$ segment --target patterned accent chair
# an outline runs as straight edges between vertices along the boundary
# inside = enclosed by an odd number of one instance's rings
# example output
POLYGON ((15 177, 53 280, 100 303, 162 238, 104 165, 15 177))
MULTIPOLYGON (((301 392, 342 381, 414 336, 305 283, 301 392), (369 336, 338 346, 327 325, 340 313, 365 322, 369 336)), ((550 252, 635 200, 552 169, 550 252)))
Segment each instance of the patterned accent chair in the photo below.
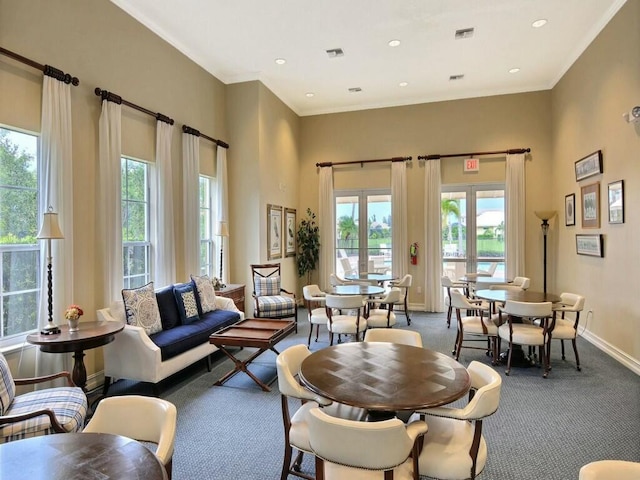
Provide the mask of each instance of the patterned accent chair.
POLYGON ((87 398, 82 389, 74 385, 69 372, 62 372, 47 376, 25 379, 13 379, 8 364, 4 356, 0 352, 0 444, 8 442, 47 434, 77 432, 83 428, 87 410, 87 398), (16 386, 29 385, 53 380, 58 378, 66 378, 69 386, 44 389, 16 395, 16 386))
POLYGON ((254 314, 255 318, 267 318, 276 319, 293 318, 296 323, 296 334, 297 332, 297 305, 294 293, 281 288, 281 275, 280 264, 251 264, 253 284, 254 314))

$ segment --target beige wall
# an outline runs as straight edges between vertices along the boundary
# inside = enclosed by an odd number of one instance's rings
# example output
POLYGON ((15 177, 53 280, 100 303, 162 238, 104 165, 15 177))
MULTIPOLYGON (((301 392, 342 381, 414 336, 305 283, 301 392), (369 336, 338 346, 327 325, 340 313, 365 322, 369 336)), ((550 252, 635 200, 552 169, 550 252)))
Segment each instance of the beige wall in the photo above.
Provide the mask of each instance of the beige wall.
MULTIPOLYGON (((550 91, 500 96, 307 117, 302 118, 302 147, 300 184, 304 186, 300 193, 299 209, 310 207, 318 213, 318 162, 337 162, 403 156, 414 156, 408 168, 408 241, 424 246, 424 163, 417 160, 418 155, 501 150, 512 148, 532 148, 526 162, 526 239, 527 259, 524 273, 532 278, 533 288, 542 288, 542 259, 539 221, 532 211, 551 207, 547 178, 551 167, 550 106, 550 91)), ((481 157, 480 173, 464 174, 462 159, 442 159, 443 183, 489 183, 504 180, 505 163, 503 158, 481 157)), ((334 168, 335 189, 390 187, 390 165, 374 164, 363 168, 359 166, 339 167, 334 168)), ((417 266, 411 266, 409 271, 414 277, 410 298, 412 304, 425 305, 425 263, 422 257, 417 266)))
MULTIPOLYGON (((213 137, 227 140, 224 85, 108 1, 58 0, 0 0, 0 46, 43 64, 49 64, 80 78, 80 86, 72 88, 73 153, 73 176, 82 187, 74 189, 74 278, 73 299, 90 313, 103 306, 101 295, 101 275, 96 266, 95 232, 97 168, 97 129, 101 100, 93 93, 96 86, 109 90, 134 103, 169 116, 176 121, 172 142, 174 181, 178 280, 187 279, 189 272, 184 272, 182 232, 182 210, 181 125, 187 124, 213 137)), ((0 124, 39 132, 42 75, 36 70, 3 56, 0 60, 0 124)), ((155 145, 155 122, 153 118, 123 106, 123 154, 153 161, 155 145)), ((213 174, 214 148, 201 139, 202 173, 213 174)), ((102 370, 102 356, 100 350, 87 351, 86 361, 89 374, 102 370)), ((55 314, 61 314, 63 306, 57 306, 55 314)))
POLYGON ((640 214, 636 208, 640 201, 640 123, 628 124, 621 115, 640 103, 640 1, 630 1, 625 4, 618 13, 552 91, 552 137, 554 165, 552 178, 553 208, 563 213, 565 195, 574 193, 576 197, 576 226, 564 227, 564 214, 557 219, 551 248, 559 257, 552 270, 559 291, 574 291, 586 295, 586 310, 593 310, 593 316, 583 323, 588 329, 587 334, 593 341, 616 351, 623 358, 640 359, 640 312, 637 307, 638 288, 634 276, 640 269, 640 214), (581 228, 580 187, 600 182, 601 209, 601 226, 597 229, 581 228), (625 224, 609 225, 607 215, 607 183, 624 179, 625 224), (597 150, 603 150, 603 174, 576 182, 573 162, 597 150), (575 235, 581 233, 599 233, 604 235, 604 259, 576 255, 575 235))

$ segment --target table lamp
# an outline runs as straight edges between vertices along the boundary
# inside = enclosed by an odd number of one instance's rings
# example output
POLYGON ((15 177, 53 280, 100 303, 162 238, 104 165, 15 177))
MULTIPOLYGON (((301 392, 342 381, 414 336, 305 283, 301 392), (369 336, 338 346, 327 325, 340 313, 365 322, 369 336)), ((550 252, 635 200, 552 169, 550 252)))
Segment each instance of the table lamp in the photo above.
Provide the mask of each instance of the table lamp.
POLYGON ((542 220, 541 226, 543 234, 543 253, 544 257, 543 262, 543 284, 544 288, 543 289, 544 293, 547 293, 547 237, 549 229, 549 220, 556 216, 556 211, 534 211, 535 215, 542 220))
POLYGON ((217 235, 221 237, 220 252, 220 281, 223 282, 223 247, 224 237, 228 237, 229 235, 228 227, 227 222, 223 221, 218 222, 217 235))
POLYGON ((44 335, 48 335, 60 333, 60 328, 53 322, 53 301, 52 278, 52 260, 51 239, 63 239, 64 237, 59 226, 58 219, 58 214, 53 212, 51 205, 44 215, 42 224, 39 232, 36 238, 47 240, 47 267, 48 301, 48 324, 39 332, 44 335))

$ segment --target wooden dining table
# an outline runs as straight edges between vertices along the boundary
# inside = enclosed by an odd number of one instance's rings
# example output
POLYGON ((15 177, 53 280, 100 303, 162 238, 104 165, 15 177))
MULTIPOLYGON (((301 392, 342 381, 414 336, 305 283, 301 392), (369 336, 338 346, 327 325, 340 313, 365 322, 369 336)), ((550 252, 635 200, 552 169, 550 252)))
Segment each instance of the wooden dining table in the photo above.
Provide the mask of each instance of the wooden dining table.
POLYGON ((366 409, 370 419, 375 420, 394 417, 398 411, 410 411, 430 408, 450 403, 462 397, 470 388, 470 377, 465 367, 447 355, 425 348, 382 342, 355 342, 324 348, 313 353, 302 362, 300 373, 300 382, 312 391, 326 398, 349 405, 366 409))
POLYGON ((63 433, 34 437, 0 444, 0 479, 22 480, 44 479, 53 480, 96 479, 131 479, 164 480, 168 478, 165 467, 151 450, 135 440, 123 436, 101 433, 63 433))

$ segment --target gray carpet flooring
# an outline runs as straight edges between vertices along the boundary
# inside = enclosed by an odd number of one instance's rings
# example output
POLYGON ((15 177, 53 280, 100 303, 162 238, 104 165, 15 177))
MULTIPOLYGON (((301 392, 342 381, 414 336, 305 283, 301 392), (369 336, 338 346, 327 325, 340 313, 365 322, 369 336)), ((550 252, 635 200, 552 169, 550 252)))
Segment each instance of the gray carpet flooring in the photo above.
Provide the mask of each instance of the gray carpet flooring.
MULTIPOLYGON (((561 359, 559 342, 555 341, 552 350, 552 371, 548 379, 543 379, 540 368, 513 368, 510 376, 504 376, 504 367, 495 367, 504 377, 499 411, 485 421, 483 431, 488 444, 489 458, 481 478, 489 480, 534 479, 575 480, 582 465, 598 459, 618 459, 640 461, 640 377, 580 338, 578 345, 583 371, 577 372, 569 343, 566 362, 561 359)), ((272 392, 264 392, 243 373, 239 373, 222 386, 213 386, 214 382, 232 367, 232 361, 216 353, 213 371, 208 373, 202 361, 160 384, 161 396, 174 403, 178 410, 178 425, 173 466, 173 480, 212 479, 216 480, 239 479, 279 479, 283 453, 283 431, 277 382, 272 383, 272 392)), ((425 347, 450 354, 457 328, 447 329, 444 315, 413 312, 411 326, 407 327, 403 314, 399 315, 398 328, 408 328, 421 333, 425 347)), ((249 368, 262 379, 275 378, 275 354, 266 351, 249 368)), ((299 331, 276 346, 280 351, 293 344, 306 343, 308 328, 305 310, 299 311, 299 331)), ((133 393, 151 394, 150 385, 121 380, 111 388, 110 395, 133 393)), ((463 349, 460 360, 466 366, 473 360, 489 363, 483 351, 463 349)), ((328 334, 321 329, 319 342, 311 341, 311 351, 328 346, 328 334)), ((313 460, 305 457, 302 470, 313 472, 313 460)), ((248 356, 251 349, 237 352, 239 357, 248 356)))

